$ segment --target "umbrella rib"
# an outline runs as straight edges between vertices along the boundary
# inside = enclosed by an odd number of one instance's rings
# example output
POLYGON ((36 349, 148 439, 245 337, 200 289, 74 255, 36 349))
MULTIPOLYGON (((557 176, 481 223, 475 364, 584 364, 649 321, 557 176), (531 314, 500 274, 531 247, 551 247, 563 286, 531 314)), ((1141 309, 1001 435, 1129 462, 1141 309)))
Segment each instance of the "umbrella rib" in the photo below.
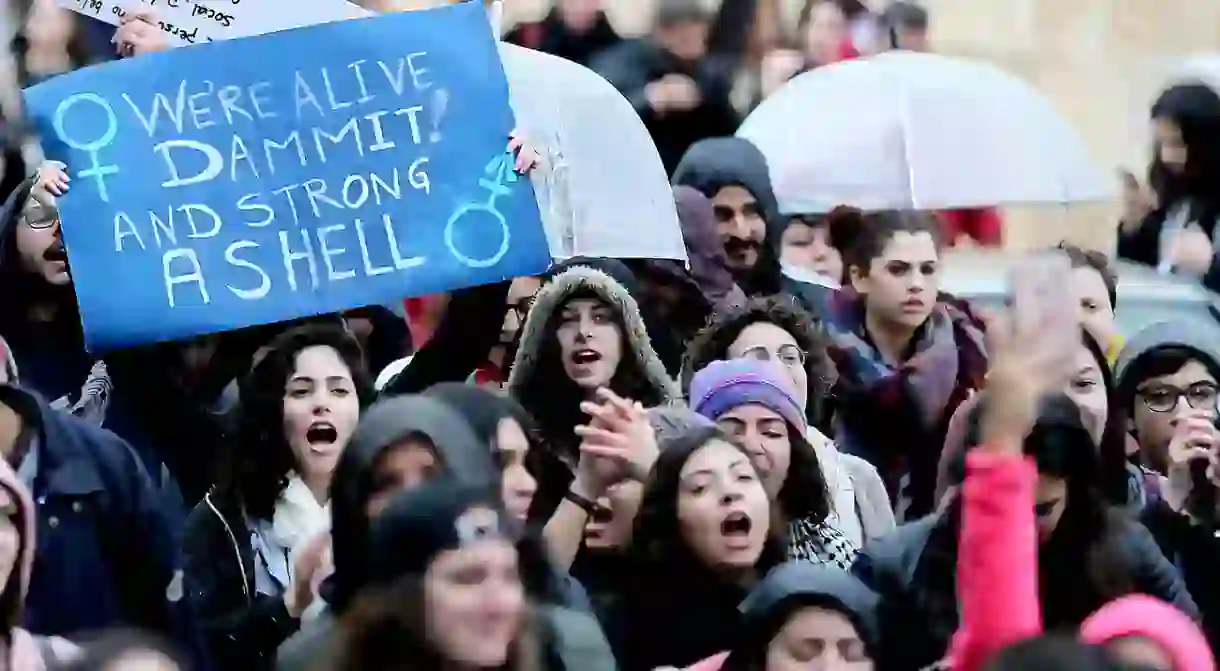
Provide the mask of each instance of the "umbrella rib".
POLYGON ((903 161, 906 171, 909 195, 912 209, 920 209, 916 196, 913 158, 913 153, 910 140, 911 122, 908 103, 909 97, 909 90, 905 78, 899 78, 899 131, 902 143, 903 153, 903 161))

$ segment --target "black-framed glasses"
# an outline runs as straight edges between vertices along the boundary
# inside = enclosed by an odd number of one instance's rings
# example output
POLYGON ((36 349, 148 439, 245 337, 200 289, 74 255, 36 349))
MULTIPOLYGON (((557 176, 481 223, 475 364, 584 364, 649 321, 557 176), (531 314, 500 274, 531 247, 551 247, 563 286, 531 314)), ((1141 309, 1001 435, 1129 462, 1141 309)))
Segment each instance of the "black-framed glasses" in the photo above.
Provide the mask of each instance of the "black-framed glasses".
POLYGON ((762 346, 755 347, 745 350, 740 358, 764 361, 777 361, 787 366, 803 366, 806 359, 806 353, 795 345, 784 345, 774 351, 762 346))
POLYGON ((1217 400, 1220 390, 1215 383, 1207 382, 1200 382, 1182 389, 1166 385, 1158 385, 1140 389, 1137 393, 1147 408, 1151 411, 1161 413, 1173 411, 1178 405, 1180 399, 1185 398, 1191 408, 1199 410, 1217 410, 1217 400))
POLYGON ((515 302, 506 304, 506 309, 514 312, 519 322, 523 325, 534 302, 534 297, 530 296, 521 298, 515 302))

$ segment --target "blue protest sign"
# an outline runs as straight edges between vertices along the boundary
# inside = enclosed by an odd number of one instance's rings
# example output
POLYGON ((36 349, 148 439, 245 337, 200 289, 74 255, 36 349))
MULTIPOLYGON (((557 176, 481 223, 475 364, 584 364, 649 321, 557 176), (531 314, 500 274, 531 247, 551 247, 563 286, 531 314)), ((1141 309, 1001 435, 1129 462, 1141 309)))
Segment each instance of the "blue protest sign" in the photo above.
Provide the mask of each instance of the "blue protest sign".
POLYGON ((25 91, 28 112, 42 136, 47 156, 68 164, 72 189, 59 202, 64 236, 88 345, 94 351, 233 329, 539 273, 550 263, 547 242, 530 182, 514 173, 506 144, 514 122, 495 41, 480 3, 464 3, 435 10, 404 12, 174 50, 72 72, 25 91))

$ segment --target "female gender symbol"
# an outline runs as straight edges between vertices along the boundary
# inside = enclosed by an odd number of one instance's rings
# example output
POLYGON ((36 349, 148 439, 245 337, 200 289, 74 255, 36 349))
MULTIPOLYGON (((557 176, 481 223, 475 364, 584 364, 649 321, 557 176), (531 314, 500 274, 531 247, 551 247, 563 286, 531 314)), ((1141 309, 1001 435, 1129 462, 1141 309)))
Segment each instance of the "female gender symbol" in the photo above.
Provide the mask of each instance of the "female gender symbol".
POLYGON ((99 195, 103 201, 110 202, 104 176, 119 173, 118 165, 110 164, 104 166, 100 164, 99 151, 112 143, 117 133, 117 119, 113 111, 105 99, 93 93, 79 93, 65 99, 57 106, 53 119, 53 127, 58 138, 74 149, 88 153, 91 159, 91 165, 86 169, 78 171, 77 176, 87 178, 92 177, 96 179, 99 195), (65 127, 64 119, 69 109, 79 102, 90 102, 102 108, 106 114, 107 122, 106 131, 96 141, 84 143, 79 142, 68 134, 65 127))
POLYGON ((451 254, 460 262, 468 267, 477 268, 484 268, 492 266, 499 262, 508 251, 511 236, 505 217, 495 205, 499 197, 510 195, 511 191, 505 184, 516 183, 517 174, 509 170, 506 156, 501 156, 492 160, 485 169, 485 173, 493 179, 479 178, 479 185, 489 191, 487 202, 481 203, 468 203, 462 206, 450 217, 444 230, 444 241, 451 254), (486 212, 497 220, 501 233, 501 243, 496 253, 487 259, 474 259, 457 250, 454 240, 454 227, 461 218, 473 212, 486 212))

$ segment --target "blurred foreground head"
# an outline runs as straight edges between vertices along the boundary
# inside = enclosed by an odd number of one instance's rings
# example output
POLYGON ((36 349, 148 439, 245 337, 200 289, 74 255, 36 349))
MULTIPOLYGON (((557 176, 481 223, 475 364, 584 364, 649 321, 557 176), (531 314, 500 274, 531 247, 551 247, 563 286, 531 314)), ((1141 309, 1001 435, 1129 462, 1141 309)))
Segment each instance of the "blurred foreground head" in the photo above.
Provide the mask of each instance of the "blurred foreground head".
POLYGON ((370 585, 343 619, 344 640, 336 668, 370 671, 377 669, 505 668, 538 669, 538 647, 529 636, 529 610, 518 552, 496 492, 486 487, 465 486, 451 481, 440 481, 400 494, 374 522, 369 565, 370 585))
POLYGON ((84 644, 82 655, 71 663, 58 667, 62 671, 179 671, 189 668, 180 655, 164 642, 152 636, 137 631, 112 631, 84 644))

